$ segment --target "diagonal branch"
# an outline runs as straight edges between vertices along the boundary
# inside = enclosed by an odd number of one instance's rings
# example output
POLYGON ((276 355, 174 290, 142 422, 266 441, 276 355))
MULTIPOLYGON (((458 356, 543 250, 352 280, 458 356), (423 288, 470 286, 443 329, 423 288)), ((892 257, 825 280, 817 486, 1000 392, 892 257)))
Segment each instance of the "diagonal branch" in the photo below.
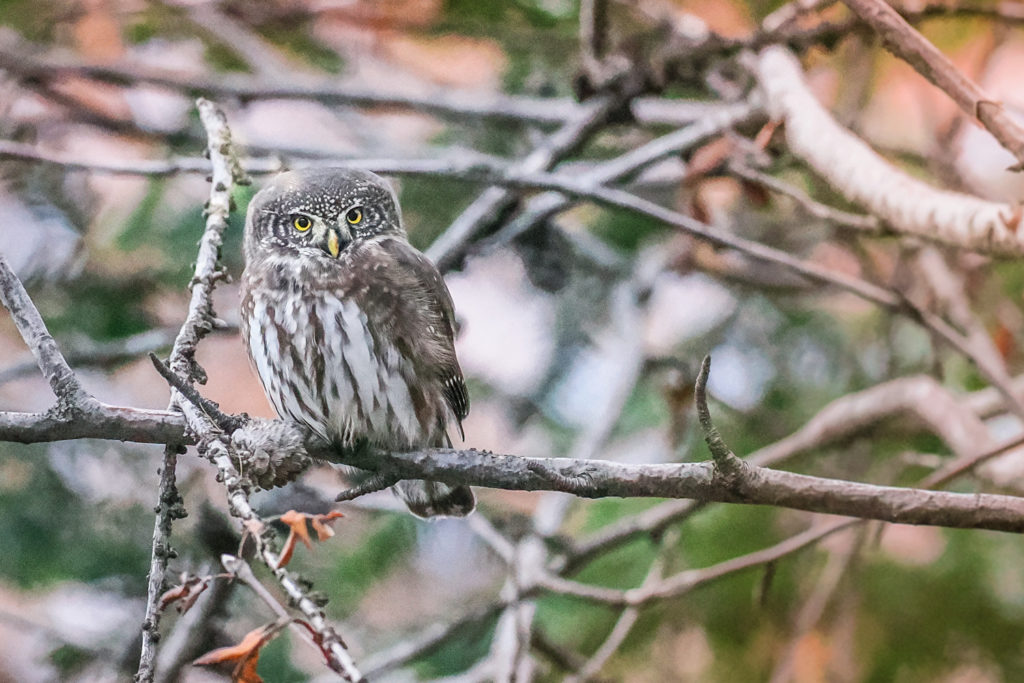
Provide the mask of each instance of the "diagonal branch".
MULTIPOLYGON (((607 123, 612 114, 629 101, 631 95, 602 94, 580 105, 575 116, 547 138, 514 168, 518 173, 531 173, 549 170, 562 158, 581 146, 598 130, 607 123)), ((502 214, 514 204, 516 195, 501 187, 490 187, 459 215, 431 246, 427 253, 443 273, 456 266, 464 255, 467 245, 477 238, 479 234, 499 220, 502 214)))
MULTIPOLYGON (((189 430, 198 437, 198 451, 218 467, 218 479, 226 486, 230 512, 253 534, 259 555, 315 633, 314 641, 325 657, 329 666, 346 680, 354 682, 364 680, 347 651, 343 641, 326 619, 323 611, 310 597, 302 582, 281 566, 281 559, 273 546, 273 532, 252 508, 248 498, 253 483, 241 474, 235 463, 245 460, 229 446, 224 426, 231 428, 234 421, 209 408, 207 401, 187 386, 192 381, 205 382, 205 372, 195 361, 196 345, 213 327, 212 291, 225 274, 219 263, 220 246, 231 208, 231 190, 236 183, 247 181, 233 152, 230 131, 223 113, 211 102, 200 98, 196 103, 209 138, 207 149, 212 165, 211 189, 206 224, 197 259, 188 314, 172 350, 167 376, 172 386, 172 405, 183 413, 189 430), (217 424, 216 416, 227 424, 217 424)), ((153 586, 161 583, 166 567, 166 542, 170 517, 162 508, 157 517, 150 577, 150 597, 138 680, 151 681, 159 610, 152 598, 153 586)), ((175 456, 174 448, 166 450, 161 502, 174 488, 173 475, 166 477, 168 460, 175 456)))
POLYGON ((83 388, 64 358, 23 286, 4 257, 0 254, 0 300, 9 311, 19 332, 35 358, 39 368, 48 382, 61 407, 87 407, 97 403, 83 388))
POLYGON ((952 98, 967 115, 980 122, 1018 161, 1017 170, 1024 170, 1024 129, 1011 118, 1002 104, 994 100, 975 83, 964 74, 942 53, 903 18, 897 11, 881 0, 842 0, 848 7, 877 32, 888 50, 908 63, 923 76, 952 98))

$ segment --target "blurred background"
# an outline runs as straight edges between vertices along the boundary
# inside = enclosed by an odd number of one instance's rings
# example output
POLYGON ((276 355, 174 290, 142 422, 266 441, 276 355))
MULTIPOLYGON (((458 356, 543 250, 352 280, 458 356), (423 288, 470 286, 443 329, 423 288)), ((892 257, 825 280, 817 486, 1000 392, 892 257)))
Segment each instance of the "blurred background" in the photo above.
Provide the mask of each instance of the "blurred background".
MULTIPOLYGON (((108 403, 163 409, 169 393, 144 353, 166 353, 183 316, 208 187, 199 158, 205 142, 192 94, 245 83, 249 94, 209 93, 224 109, 244 157, 287 166, 327 159, 521 160, 579 115, 578 98, 606 88, 581 47, 581 8, 576 0, 222 0, 0 0, 0 138, 55 157, 104 164, 185 160, 174 173, 115 173, 0 155, 0 250, 19 274, 87 389, 108 403), (331 87, 410 99, 412 105, 322 95, 331 87), (321 89, 311 97, 273 97, 274 86, 321 89)), ((364 670, 393 657, 371 680, 492 680, 509 632, 520 680, 564 680, 601 655, 593 681, 1000 681, 1024 677, 1024 548, 1013 534, 911 527, 858 527, 756 570, 734 574, 634 612, 544 590, 502 606, 524 561, 587 584, 630 589, 652 576, 708 566, 770 546, 817 523, 812 515, 770 508, 716 505, 695 509, 580 558, 586 545, 662 503, 648 500, 580 501, 558 494, 479 490, 480 510, 470 521, 416 521, 386 491, 345 505, 332 540, 298 552, 292 564, 331 600, 326 607, 364 670), (415 656, 398 661, 395 651, 447 624, 459 625, 415 656)), ((457 348, 472 396, 466 445, 519 455, 594 457, 638 463, 702 460, 707 454, 692 422, 691 389, 698 361, 710 351, 715 420, 731 447, 742 456, 793 433, 831 401, 895 378, 929 376, 982 416, 993 439, 1013 436, 1021 426, 1001 412, 968 360, 939 346, 909 319, 704 244, 645 217, 584 203, 513 238, 493 239, 518 208, 501 204, 484 216, 480 237, 445 252, 444 267, 461 325, 457 348)), ((27 446, 0 442, 0 682, 128 680, 137 666, 161 447, 80 440, 27 446)), ((781 136, 754 144, 765 118, 752 115, 742 126, 653 164, 631 180, 630 191, 730 231, 895 288, 931 307, 959 311, 1010 372, 1021 370, 1022 272, 1017 264, 902 240, 861 237, 809 212, 804 204, 737 175, 727 161, 741 151, 774 175, 824 203, 855 210, 786 153, 781 136)), ((602 65, 647 63, 651 82, 632 101, 635 117, 612 111, 560 155, 558 170, 578 174, 742 98, 749 84, 731 58, 780 2, 732 0, 640 0, 582 4, 603 11, 602 65), (658 59, 664 47, 681 45, 671 69, 658 59)), ((963 120, 951 100, 879 48, 870 32, 856 29, 804 46, 809 82, 836 117, 907 172, 936 184, 1015 204, 1021 198, 1021 177, 1004 171, 1014 161, 986 133, 963 120)), ((910 485, 954 450, 910 409, 866 424, 787 462, 786 467, 824 476, 910 485)), ((1010 17, 1019 3, 963 3, 919 21, 926 36, 1011 108, 1020 102, 1024 39, 1010 17)), ((220 553, 237 550, 238 536, 209 463, 184 455, 178 474, 189 517, 175 525, 173 572, 216 573, 220 553)), ((238 285, 219 285, 214 302, 224 325, 198 347, 210 379, 202 391, 227 411, 272 417, 237 334, 238 285)), ((229 672, 188 666, 187 661, 274 618, 241 584, 202 598, 219 601, 203 624, 186 626, 169 610, 163 644, 189 628, 201 636, 186 659, 161 663, 161 680, 223 681, 229 672)), ((480 185, 420 174, 394 177, 412 243, 426 251, 479 198, 480 185)), ((45 410, 53 400, 8 316, 0 316, 0 409, 45 410)), ((287 487, 254 496, 262 514, 325 511, 346 480, 322 465, 287 487)), ((316 653, 286 632, 263 650, 259 671, 266 681, 332 680, 316 653)), ((1021 458, 1013 452, 955 485, 958 490, 1018 491, 1021 458)), ((222 260, 237 278, 244 208, 265 177, 239 190, 222 260)), ((844 9, 827 8, 807 21, 846 21, 844 9)))

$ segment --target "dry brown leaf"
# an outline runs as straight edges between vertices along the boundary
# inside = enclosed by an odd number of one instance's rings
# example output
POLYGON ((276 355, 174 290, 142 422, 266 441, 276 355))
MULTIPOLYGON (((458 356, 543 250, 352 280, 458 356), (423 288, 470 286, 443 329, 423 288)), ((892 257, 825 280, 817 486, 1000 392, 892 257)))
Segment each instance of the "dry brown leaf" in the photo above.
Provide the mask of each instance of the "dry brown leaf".
POLYGON ((256 654, 241 661, 232 674, 232 679, 233 683, 264 683, 262 678, 257 674, 258 660, 258 654, 256 654))
POLYGON ((997 326, 992 335, 993 342, 1004 361, 1009 359, 1010 356, 1017 347, 1016 339, 1012 330, 1000 322, 997 326))
POLYGON ((285 524, 290 528, 290 535, 294 535, 303 541, 307 548, 312 549, 312 545, 311 540, 306 522, 308 515, 292 510, 290 510, 280 516, 280 521, 285 524))
POLYGON ((166 591, 160 598, 159 607, 162 610, 172 603, 180 601, 176 608, 179 613, 183 614, 189 610, 200 596, 208 587, 214 577, 210 576, 201 577, 183 575, 181 584, 166 591))
POLYGON ((339 511, 332 511, 326 514, 314 515, 311 519, 311 523, 317 534, 318 540, 322 542, 334 536, 334 531, 328 524, 335 519, 345 516, 339 511))
POLYGON ((290 531, 279 559, 278 568, 286 566, 291 560, 297 541, 301 540, 308 548, 313 549, 307 523, 308 519, 316 532, 319 541, 327 540, 334 535, 334 531, 327 525, 333 520, 343 516, 340 511, 332 511, 328 513, 314 515, 290 510, 280 516, 280 521, 288 526, 290 531))
POLYGON ((279 569, 286 566, 290 561, 292 557, 296 543, 296 535, 293 533, 289 533, 284 546, 279 557, 276 567, 279 569))
POLYGON ((258 651, 260 647, 264 644, 268 629, 268 625, 263 625, 247 633, 239 643, 235 645, 215 649, 194 660, 192 664, 202 666, 231 661, 237 661, 249 656, 258 651))
POLYGON ((257 669, 260 650, 263 646, 275 637, 290 620, 284 619, 255 629, 246 634, 238 644, 213 650, 193 661, 193 665, 201 666, 229 662, 238 662, 232 673, 232 681, 236 683, 263 683, 262 679, 257 673, 257 669))
POLYGON ((263 683, 263 679, 256 673, 256 669, 259 664, 259 655, 260 649, 274 638, 287 626, 292 623, 290 618, 281 618, 276 622, 262 626, 247 633, 238 645, 232 645, 211 650, 194 661, 193 665, 200 667, 216 664, 222 664, 226 661, 238 661, 238 664, 231 673, 231 680, 235 683, 263 683))

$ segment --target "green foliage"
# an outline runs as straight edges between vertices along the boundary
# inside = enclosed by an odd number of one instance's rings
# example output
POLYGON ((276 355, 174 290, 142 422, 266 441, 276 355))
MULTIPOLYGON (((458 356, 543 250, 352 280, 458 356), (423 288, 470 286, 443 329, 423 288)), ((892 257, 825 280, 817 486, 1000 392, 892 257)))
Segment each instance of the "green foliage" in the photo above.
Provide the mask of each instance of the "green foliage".
POLYGON ((340 73, 344 65, 343 59, 337 52, 320 42, 314 37, 306 24, 302 23, 287 23, 281 24, 267 23, 260 27, 260 33, 272 43, 285 51, 326 72, 335 74, 340 73))
POLYGON ((140 11, 134 12, 126 18, 125 37, 129 42, 136 44, 144 43, 154 38, 167 39, 181 39, 189 36, 191 27, 183 10, 163 3, 147 3, 140 11))
POLYGON ((1024 639, 1024 607, 1021 603, 1019 587, 1011 602, 1005 588, 1020 583, 1015 579, 1008 584, 1000 566, 1010 548, 1017 567, 1021 560, 1018 539, 993 533, 950 531, 943 532, 947 546, 940 560, 924 566, 906 566, 879 558, 862 566, 857 581, 862 602, 862 618, 858 624, 857 643, 866 681, 930 681, 969 658, 996 664, 1004 680, 1019 680, 1024 674, 1024 662, 1019 655, 1020 642, 1024 639))
MULTIPOLYGON (((194 254, 205 225, 205 218, 201 205, 192 206, 182 211, 169 211, 166 206, 167 196, 171 189, 167 180, 155 179, 150 182, 147 194, 125 222, 117 241, 117 246, 125 252, 127 259, 137 254, 154 263, 146 272, 147 276, 161 285, 179 287, 187 283, 194 271, 194 260, 181 259, 181 254, 194 254)), ((246 206, 256 190, 249 186, 236 188, 233 196, 239 209, 231 213, 221 249, 221 261, 230 272, 240 272, 243 264, 242 241, 246 206)))
POLYGON ((440 648, 417 661, 415 669, 421 678, 425 680, 453 675, 464 671, 487 654, 497 620, 493 618, 484 623, 469 623, 457 631, 455 635, 440 648))
POLYGON ((94 340, 110 340, 141 332, 152 327, 152 321, 144 308, 145 298, 156 290, 155 283, 143 277, 135 277, 124 279, 108 279, 87 271, 76 280, 73 287, 61 287, 59 291, 48 288, 36 296, 36 302, 51 332, 60 338, 85 335, 94 340))
POLYGON ((93 660, 93 654, 87 650, 65 642, 49 652, 48 658, 50 662, 60 673, 62 679, 70 679, 73 674, 93 660))
POLYGON ((142 506, 117 507, 102 503, 89 503, 70 490, 48 465, 39 447, 34 457, 26 457, 24 448, 15 451, 5 443, 0 451, 0 510, 4 511, 0 516, 0 575, 24 587, 37 587, 68 579, 91 581, 116 577, 141 590, 148 570, 148 545, 153 526, 142 506))
POLYGON ((321 551, 330 548, 332 556, 323 570, 322 585, 331 587, 332 599, 328 607, 340 617, 348 616, 355 608, 367 590, 376 582, 383 579, 398 562, 405 558, 414 545, 416 532, 415 520, 408 516, 398 515, 385 515, 372 523, 372 527, 360 536, 355 546, 341 549, 340 544, 322 546, 321 551))
POLYGON ((663 234, 673 229, 661 222, 645 216, 618 211, 607 211, 600 214, 591 225, 591 232, 602 241, 627 253, 634 253, 648 240, 663 234))
MULTIPOLYGON (((292 651, 293 645, 290 631, 286 629, 263 647, 260 651, 257 672, 265 681, 277 683, 302 683, 309 680, 308 676, 292 665, 292 651)), ((308 647, 305 643, 300 642, 298 647, 308 647)))
POLYGON ((651 377, 646 377, 637 383, 630 397, 625 404, 615 428, 615 436, 625 435, 645 429, 667 424, 668 420, 668 408, 662 395, 657 380, 651 377))
POLYGON ((52 40, 54 34, 54 29, 62 19, 66 19, 69 12, 69 6, 65 3, 54 0, 0 0, 0 15, 3 19, 3 24, 19 32, 26 40, 39 42, 52 40))

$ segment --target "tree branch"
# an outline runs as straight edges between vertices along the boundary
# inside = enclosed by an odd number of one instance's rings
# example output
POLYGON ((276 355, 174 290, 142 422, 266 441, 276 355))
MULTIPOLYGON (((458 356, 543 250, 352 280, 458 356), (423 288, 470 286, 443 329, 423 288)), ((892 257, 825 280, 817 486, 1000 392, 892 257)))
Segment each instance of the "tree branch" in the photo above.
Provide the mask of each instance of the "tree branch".
MULTIPOLYGON (((230 188, 233 180, 243 178, 234 158, 230 133, 224 115, 209 101, 201 99, 196 102, 200 117, 207 134, 207 151, 212 169, 214 187, 207 209, 207 217, 190 286, 192 291, 187 315, 173 343, 168 364, 168 372, 181 380, 180 388, 187 392, 191 382, 206 383, 206 374, 194 359, 198 342, 215 326, 211 296, 216 283, 226 275, 219 265, 220 248, 230 209, 230 188)), ((142 629, 142 643, 139 666, 135 679, 136 683, 151 683, 154 679, 161 612, 160 597, 164 591, 168 559, 175 554, 169 545, 173 521, 186 515, 176 484, 177 455, 182 444, 167 442, 161 467, 157 510, 154 526, 145 618, 142 629)), ((169 411, 180 407, 184 397, 180 390, 172 387, 169 411)))
POLYGON ((35 358, 40 370, 49 383, 59 405, 65 408, 75 406, 84 408, 98 403, 83 388, 64 358, 23 286, 2 255, 0 255, 0 300, 9 311, 19 332, 35 358))
POLYGON ((558 490, 584 498, 627 497, 691 498, 697 500, 775 506, 900 523, 1024 532, 1024 498, 994 494, 962 494, 859 483, 811 476, 751 466, 744 463, 738 478, 726 481, 711 462, 631 465, 599 460, 582 461, 565 458, 531 458, 467 450, 435 449, 408 453, 379 453, 340 458, 342 463, 373 471, 384 471, 405 479, 427 479, 455 485, 461 484, 522 491, 558 490))

